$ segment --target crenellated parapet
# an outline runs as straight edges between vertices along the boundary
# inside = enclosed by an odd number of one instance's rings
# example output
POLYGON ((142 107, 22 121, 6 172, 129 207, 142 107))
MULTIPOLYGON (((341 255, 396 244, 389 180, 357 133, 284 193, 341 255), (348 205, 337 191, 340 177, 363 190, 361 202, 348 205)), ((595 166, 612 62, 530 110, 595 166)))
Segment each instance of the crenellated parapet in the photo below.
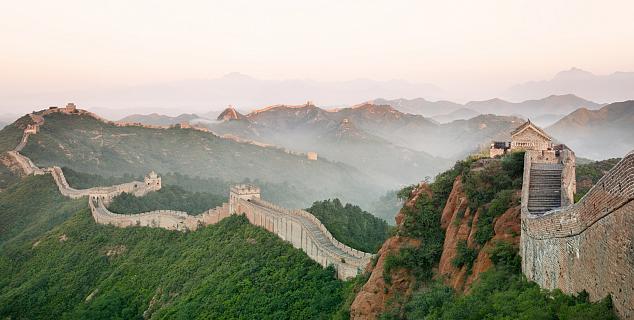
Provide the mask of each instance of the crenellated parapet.
POLYGON ((586 290, 593 301, 611 295, 618 314, 627 320, 634 317, 634 223, 634 152, 630 152, 615 166, 577 203, 572 200, 575 186, 574 175, 574 154, 561 153, 556 162, 563 166, 561 185, 562 206, 541 214, 535 214, 529 210, 528 201, 531 194, 530 185, 532 168, 548 161, 546 156, 527 152, 525 156, 524 169, 524 180, 522 192, 521 236, 520 253, 522 257, 522 269, 527 278, 538 283, 542 287, 550 289, 558 288, 567 293, 575 293, 586 290))
POLYGON ((336 240, 319 220, 311 214, 303 210, 287 209, 257 198, 247 199, 236 198, 232 206, 236 211, 232 213, 245 215, 252 224, 262 227, 291 243, 294 247, 302 250, 312 259, 325 267, 332 265, 336 269, 339 278, 344 279, 354 277, 363 271, 373 255, 352 248, 336 240))
POLYGON ((198 215, 190 215, 186 212, 171 210, 157 210, 135 214, 119 214, 109 211, 100 197, 96 196, 91 196, 89 200, 89 204, 95 223, 111 225, 118 227, 135 227, 140 226, 160 228, 169 230, 186 231, 195 231, 198 227, 217 223, 230 215, 227 204, 208 210, 198 215))

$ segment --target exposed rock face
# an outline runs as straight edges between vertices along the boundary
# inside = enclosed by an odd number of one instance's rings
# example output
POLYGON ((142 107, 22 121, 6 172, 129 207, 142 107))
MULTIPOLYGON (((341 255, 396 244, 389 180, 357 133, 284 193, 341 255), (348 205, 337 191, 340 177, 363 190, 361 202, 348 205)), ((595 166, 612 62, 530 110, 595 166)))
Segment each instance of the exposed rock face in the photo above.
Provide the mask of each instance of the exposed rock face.
MULTIPOLYGON (((383 277, 383 270, 386 257, 390 254, 395 254, 399 252, 401 248, 410 247, 417 247, 421 245, 420 240, 398 236, 393 236, 386 240, 377 254, 378 258, 375 266, 368 265, 367 271, 371 273, 369 279, 357 295, 351 306, 350 311, 351 319, 375 319, 386 310, 386 304, 396 293, 407 296, 411 294, 413 285, 415 280, 408 270, 400 268, 392 271, 390 284, 386 283, 383 277)), ((425 184, 421 184, 414 190, 405 206, 413 206, 420 194, 424 193, 431 194, 429 187, 425 184)), ((397 214, 396 219, 398 229, 405 218, 402 211, 397 214)))
MULTIPOLYGON (((489 256, 490 249, 494 247, 497 241, 507 241, 515 245, 519 245, 520 237, 520 205, 511 207, 493 221, 495 236, 481 247, 470 272, 466 265, 459 268, 454 267, 452 262, 457 254, 456 247, 459 241, 466 241, 468 248, 478 247, 475 241, 476 228, 481 209, 473 213, 468 206, 468 199, 464 190, 460 175, 454 180, 453 186, 441 215, 441 226, 445 231, 445 240, 436 275, 444 280, 446 285, 450 286, 456 290, 466 292, 481 273, 487 271, 493 264, 489 256)), ((395 236, 388 239, 384 244, 378 254, 378 259, 375 266, 367 266, 368 270, 371 274, 368 281, 357 295, 351 307, 351 319, 375 319, 389 308, 398 308, 398 302, 391 298, 397 294, 401 297, 400 301, 406 300, 411 295, 415 278, 405 269, 397 269, 391 273, 391 283, 386 283, 383 278, 383 268, 386 257, 390 254, 398 253, 401 248, 413 246, 417 247, 425 244, 416 239, 395 236)), ((420 184, 411 193, 404 207, 413 207, 421 193, 432 196, 431 190, 427 184, 420 184)), ((397 228, 401 228, 405 216, 402 209, 395 217, 397 228)))
POLYGON ((459 291, 468 291, 472 283, 478 278, 479 274, 489 269, 492 265, 488 252, 493 247, 495 242, 500 240, 512 242, 515 246, 519 243, 520 225, 520 207, 516 206, 509 209, 494 221, 495 236, 482 247, 472 267, 471 273, 468 273, 467 266, 459 268, 454 267, 452 262, 457 253, 456 248, 459 241, 466 241, 468 247, 472 248, 477 246, 474 241, 475 234, 477 230, 476 226, 480 213, 480 209, 474 213, 468 207, 468 200, 463 190, 461 178, 459 176, 455 181, 442 214, 441 221, 442 228, 446 230, 443 251, 439 264, 438 275, 443 276, 446 284, 459 291))
POLYGON ((386 257, 391 253, 397 253, 401 248, 411 246, 420 246, 420 241, 406 237, 394 236, 387 240, 379 251, 377 263, 373 268, 370 264, 368 267, 371 271, 370 278, 362 288, 351 305, 350 312, 351 319, 377 319, 385 310, 386 303, 397 293, 409 295, 412 289, 411 286, 414 281, 413 276, 406 270, 401 268, 392 272, 390 285, 386 283, 383 276, 383 267, 386 257))

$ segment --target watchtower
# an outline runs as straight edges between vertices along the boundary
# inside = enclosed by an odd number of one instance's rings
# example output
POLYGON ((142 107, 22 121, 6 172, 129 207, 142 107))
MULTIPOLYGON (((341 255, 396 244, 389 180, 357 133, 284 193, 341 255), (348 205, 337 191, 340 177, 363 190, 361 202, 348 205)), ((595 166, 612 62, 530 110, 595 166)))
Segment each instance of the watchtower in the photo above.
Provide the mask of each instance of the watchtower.
POLYGON ((543 130, 535 125, 529 120, 514 130, 511 134, 512 139, 511 142, 511 150, 538 150, 540 151, 552 149, 552 138, 543 130))
POLYGON ((28 124, 25 130, 24 129, 24 133, 33 134, 37 134, 39 131, 39 126, 36 124, 28 124))
POLYGON ((77 110, 76 105, 73 103, 68 103, 65 108, 65 112, 70 113, 75 113, 77 110))
POLYGON ((160 190, 162 186, 162 184, 161 177, 156 174, 156 172, 152 171, 147 175, 145 176, 144 180, 146 187, 147 188, 151 190, 160 190))
POLYGON ((235 185, 230 188, 229 209, 230 214, 235 213, 237 203, 239 199, 250 200, 255 198, 260 199, 260 188, 254 185, 246 184, 239 185, 235 185))

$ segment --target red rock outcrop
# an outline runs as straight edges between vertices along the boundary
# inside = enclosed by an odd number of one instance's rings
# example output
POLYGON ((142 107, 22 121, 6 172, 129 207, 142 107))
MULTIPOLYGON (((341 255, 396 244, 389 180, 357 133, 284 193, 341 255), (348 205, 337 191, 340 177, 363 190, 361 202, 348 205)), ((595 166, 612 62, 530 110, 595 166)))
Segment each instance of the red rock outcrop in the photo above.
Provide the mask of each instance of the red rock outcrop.
MULTIPOLYGON (((377 255, 377 260, 374 266, 368 264, 366 271, 371 273, 369 278, 355 298, 350 308, 350 315, 351 319, 377 319, 379 315, 385 311, 386 303, 392 299, 396 293, 406 296, 410 295, 413 289, 414 278, 408 270, 401 268, 391 271, 391 280, 389 284, 385 282, 383 275, 384 262, 388 255, 393 254, 397 254, 401 248, 410 247, 417 247, 421 245, 420 240, 399 236, 393 236, 386 240, 377 255)), ((431 191, 427 184, 421 184, 413 190, 411 195, 405 206, 413 206, 419 196, 423 193, 431 195, 431 191)), ((401 210, 395 217, 398 229, 404 220, 404 214, 401 210)))
POLYGON ((456 268, 452 262, 457 255, 456 247, 459 241, 466 241, 468 247, 473 248, 477 246, 474 241, 480 210, 473 213, 468 206, 468 200, 463 190, 461 178, 459 176, 455 181, 441 217, 441 225, 445 232, 445 240, 437 274, 444 278, 445 283, 458 291, 468 291, 472 283, 478 278, 479 274, 489 269, 492 265, 488 252, 494 246, 494 242, 501 240, 509 241, 517 245, 519 241, 520 227, 520 206, 510 208, 502 215, 494 220, 495 236, 482 247, 472 267, 471 273, 468 273, 467 266, 456 268))
MULTIPOLYGON (((442 254, 436 274, 444 280, 446 284, 458 291, 466 292, 481 273, 486 271, 493 265, 488 253, 496 241, 502 240, 511 242, 516 245, 519 243, 520 227, 520 207, 516 206, 508 209, 504 214, 494 220, 495 236, 481 248, 469 274, 466 266, 459 268, 453 266, 452 261, 456 256, 456 246, 459 241, 465 240, 470 248, 476 247, 474 237, 480 210, 473 212, 469 209, 467 197, 463 189, 462 181, 459 176, 454 182, 452 189, 441 215, 441 226, 445 231, 445 240, 442 254)), ((399 307, 398 302, 392 299, 396 294, 405 299, 410 296, 413 290, 414 279, 407 269, 397 269, 392 272, 390 284, 386 283, 383 277, 383 268, 385 259, 389 254, 398 252, 401 248, 424 245, 419 240, 398 236, 387 239, 379 251, 376 266, 367 266, 367 271, 371 273, 369 279, 357 295, 351 306, 351 319, 375 319, 386 310, 386 304, 390 302, 389 308, 399 307)), ((412 207, 420 195, 425 193, 431 197, 431 191, 428 185, 420 184, 412 192, 405 206, 412 207)), ((402 209, 395 218, 397 225, 397 229, 401 227, 405 216, 402 209)))

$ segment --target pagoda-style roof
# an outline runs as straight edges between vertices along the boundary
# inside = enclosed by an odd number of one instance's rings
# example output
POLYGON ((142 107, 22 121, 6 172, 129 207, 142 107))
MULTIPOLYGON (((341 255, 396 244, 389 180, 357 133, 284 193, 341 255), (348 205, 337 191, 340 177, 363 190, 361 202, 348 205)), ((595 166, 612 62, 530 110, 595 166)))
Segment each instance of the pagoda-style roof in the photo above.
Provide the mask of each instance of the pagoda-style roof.
POLYGON ((532 129, 540 135, 547 139, 547 140, 552 141, 552 138, 542 129, 532 123, 529 118, 529 120, 511 132, 511 136, 514 136, 521 133, 530 128, 532 129))

